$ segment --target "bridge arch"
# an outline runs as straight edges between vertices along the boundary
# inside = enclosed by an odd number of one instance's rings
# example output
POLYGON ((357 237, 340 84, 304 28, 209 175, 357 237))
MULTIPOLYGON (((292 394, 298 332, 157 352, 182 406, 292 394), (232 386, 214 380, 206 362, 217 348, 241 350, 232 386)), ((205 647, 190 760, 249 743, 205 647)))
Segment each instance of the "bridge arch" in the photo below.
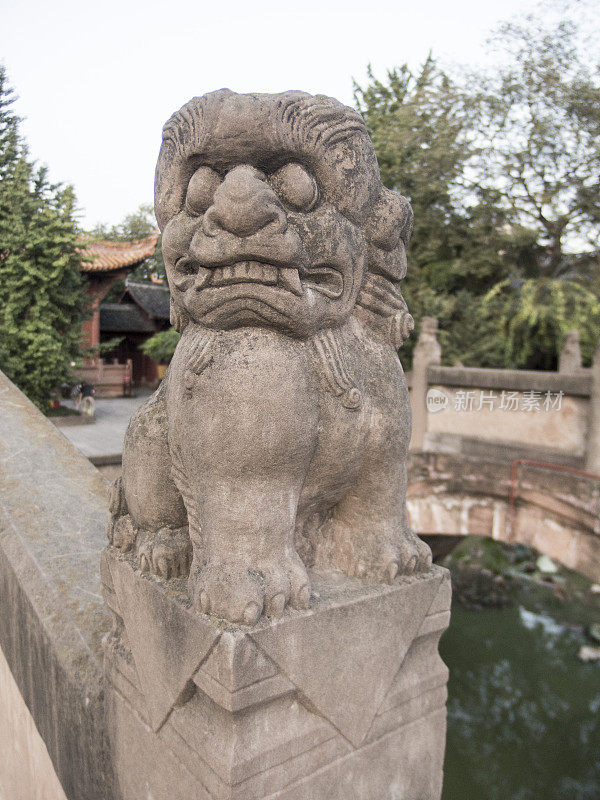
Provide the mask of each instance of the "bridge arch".
POLYGON ((417 533, 427 535, 463 536, 472 534, 489 537, 509 543, 520 543, 531 547, 600 583, 600 478, 575 471, 565 471, 532 462, 515 462, 511 473, 511 464, 460 455, 426 452, 412 452, 409 458, 407 504, 411 524, 417 533))

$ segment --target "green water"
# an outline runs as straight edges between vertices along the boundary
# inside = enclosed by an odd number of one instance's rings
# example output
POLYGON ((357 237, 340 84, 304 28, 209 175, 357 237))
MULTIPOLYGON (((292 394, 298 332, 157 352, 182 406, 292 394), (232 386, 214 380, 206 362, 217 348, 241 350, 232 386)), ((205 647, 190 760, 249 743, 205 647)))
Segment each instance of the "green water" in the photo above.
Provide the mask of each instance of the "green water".
POLYGON ((450 627, 441 640, 440 653, 450 669, 447 744, 443 800, 600 800, 600 662, 583 663, 577 656, 581 645, 594 643, 587 638, 588 626, 599 619, 596 605, 583 601, 583 591, 564 594, 523 581, 509 582, 505 607, 471 610, 455 601, 450 627))

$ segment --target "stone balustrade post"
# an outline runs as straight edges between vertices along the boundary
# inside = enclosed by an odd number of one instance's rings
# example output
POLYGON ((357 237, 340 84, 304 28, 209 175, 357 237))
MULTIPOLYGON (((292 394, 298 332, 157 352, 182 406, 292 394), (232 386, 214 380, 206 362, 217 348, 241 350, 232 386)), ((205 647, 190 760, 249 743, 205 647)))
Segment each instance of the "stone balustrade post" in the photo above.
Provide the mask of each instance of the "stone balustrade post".
POLYGON ((413 419, 412 428, 412 434, 410 446, 410 450, 423 450, 427 428, 427 416, 426 397, 428 389, 427 370, 430 365, 439 365, 441 361, 441 348, 437 339, 438 320, 431 317, 422 317, 419 338, 413 354, 412 387, 411 402, 413 419))
POLYGON ((113 484, 102 572, 103 596, 115 619, 112 633, 104 640, 107 726, 120 800, 437 800, 441 797, 447 671, 438 654, 438 641, 449 620, 450 590, 448 572, 432 563, 431 549, 408 527, 404 481, 411 410, 397 348, 413 326, 399 287, 406 270, 406 252, 413 216, 407 199, 384 188, 364 122, 358 113, 328 97, 295 92, 276 95, 238 94, 223 90, 190 101, 166 123, 156 172, 155 212, 164 237, 165 265, 171 288, 172 320, 181 337, 161 387, 134 413, 124 440, 122 476, 113 484))
POLYGON ((308 571, 313 589, 310 610, 290 611, 277 620, 262 619, 254 626, 235 625, 199 614, 190 608, 183 581, 170 581, 168 586, 137 571, 133 559, 108 549, 103 554, 101 575, 105 600, 115 617, 113 633, 105 640, 106 718, 120 800, 146 800, 151 797, 173 800, 422 800, 440 800, 446 723, 447 669, 438 655, 438 640, 449 622, 450 586, 447 570, 434 566, 426 575, 403 578, 388 586, 370 585, 338 575, 308 571))
POLYGON ((559 363, 558 372, 566 374, 574 374, 582 370, 582 358, 579 339, 579 332, 576 328, 567 332, 565 343, 559 355, 559 363))
POLYGON ((586 457, 586 470, 595 474, 600 474, 600 343, 595 355, 592 368, 592 386, 590 398, 589 424, 586 457))

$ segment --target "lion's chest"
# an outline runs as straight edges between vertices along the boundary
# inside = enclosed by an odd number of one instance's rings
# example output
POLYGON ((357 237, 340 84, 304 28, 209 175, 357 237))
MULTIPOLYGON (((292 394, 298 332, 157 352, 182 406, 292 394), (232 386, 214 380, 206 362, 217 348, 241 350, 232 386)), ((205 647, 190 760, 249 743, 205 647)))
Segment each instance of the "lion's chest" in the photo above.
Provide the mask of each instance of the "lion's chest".
POLYGON ((247 329, 204 336, 186 332, 179 345, 170 370, 167 403, 170 445, 178 450, 188 468, 202 483, 211 475, 216 479, 227 477, 246 480, 248 476, 262 474, 275 481, 284 473, 294 477, 302 491, 300 505, 329 504, 345 493, 363 469, 366 460, 401 456, 408 433, 406 415, 401 412, 408 402, 404 380, 395 354, 364 336, 362 329, 349 325, 344 329, 322 335, 321 340, 298 341, 267 330, 247 329))

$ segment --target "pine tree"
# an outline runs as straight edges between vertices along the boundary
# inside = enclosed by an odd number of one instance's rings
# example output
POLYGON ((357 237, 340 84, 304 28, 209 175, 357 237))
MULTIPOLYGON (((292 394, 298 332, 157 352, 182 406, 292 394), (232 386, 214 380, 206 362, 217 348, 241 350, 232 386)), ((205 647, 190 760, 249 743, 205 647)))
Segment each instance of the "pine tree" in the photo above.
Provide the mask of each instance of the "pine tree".
POLYGON ((77 231, 75 219, 75 198, 72 188, 48 183, 46 169, 37 167, 29 160, 27 148, 19 133, 19 120, 10 110, 15 97, 8 85, 5 70, 0 65, 0 368, 42 410, 48 410, 51 393, 62 382, 70 379, 72 363, 77 360, 85 303, 84 283, 80 272, 81 258, 77 249, 77 231))

